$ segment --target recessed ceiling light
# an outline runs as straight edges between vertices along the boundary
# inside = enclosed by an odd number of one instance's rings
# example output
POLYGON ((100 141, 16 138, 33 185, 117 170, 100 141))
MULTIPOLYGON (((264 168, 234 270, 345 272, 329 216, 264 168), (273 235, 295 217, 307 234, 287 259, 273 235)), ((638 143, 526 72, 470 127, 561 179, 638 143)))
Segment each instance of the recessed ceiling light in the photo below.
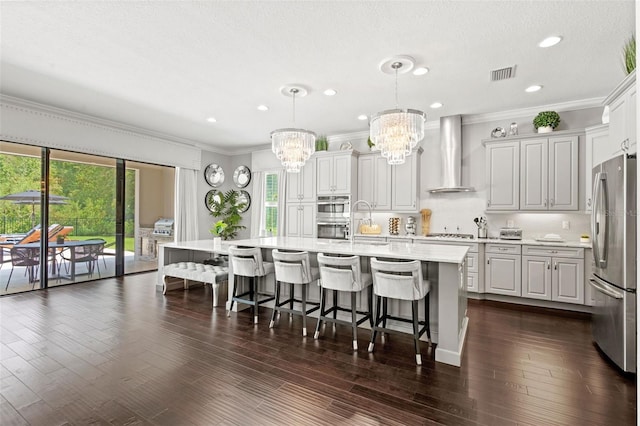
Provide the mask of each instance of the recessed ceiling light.
POLYGON ((414 75, 419 76, 427 74, 429 71, 430 70, 426 67, 418 67, 420 68, 416 68, 413 72, 414 75))
POLYGON ((541 90, 542 86, 540 85, 533 85, 526 88, 525 91, 529 93, 535 92, 541 90))
POLYGON ((433 109, 441 108, 443 105, 443 104, 439 102, 435 102, 433 103, 429 106, 433 109))
POLYGON ((263 111, 267 111, 269 108, 265 105, 259 105, 257 108, 258 110, 263 111))
POLYGON ((368 119, 368 116, 363 114, 361 115, 359 115, 358 118, 359 120, 363 120, 363 121, 368 119))
POLYGON ((333 89, 326 89, 323 93, 327 96, 332 96, 336 95, 337 91, 333 89))
POLYGON ((217 121, 214 117, 211 117, 207 118, 207 120, 208 122, 213 123, 217 122, 217 121))
POLYGON ((552 36, 545 39, 538 44, 538 46, 544 48, 553 46, 557 44, 562 40, 562 36, 552 36))

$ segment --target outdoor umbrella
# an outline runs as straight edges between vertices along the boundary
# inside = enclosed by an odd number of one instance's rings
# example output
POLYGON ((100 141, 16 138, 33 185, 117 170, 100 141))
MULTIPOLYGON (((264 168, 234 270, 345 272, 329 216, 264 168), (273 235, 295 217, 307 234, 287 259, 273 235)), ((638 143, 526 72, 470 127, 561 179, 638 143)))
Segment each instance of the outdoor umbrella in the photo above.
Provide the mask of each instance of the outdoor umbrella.
MULTIPOLYGON (((32 205, 32 210, 31 218, 32 220, 32 227, 35 226, 35 205, 40 203, 41 200, 40 191, 34 190, 28 190, 21 192, 7 195, 0 197, 0 200, 4 200, 11 201, 15 204, 26 205, 32 205)), ((49 194, 49 204, 66 204, 68 197, 61 196, 59 195, 49 194)))

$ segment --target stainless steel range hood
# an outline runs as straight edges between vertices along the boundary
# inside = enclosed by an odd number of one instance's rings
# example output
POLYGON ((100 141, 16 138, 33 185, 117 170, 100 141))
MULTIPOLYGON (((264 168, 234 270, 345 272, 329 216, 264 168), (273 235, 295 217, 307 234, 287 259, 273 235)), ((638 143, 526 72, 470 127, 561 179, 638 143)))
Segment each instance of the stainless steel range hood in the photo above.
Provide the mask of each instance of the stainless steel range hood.
POLYGON ((461 186, 462 158, 462 124, 460 115, 440 117, 440 148, 441 164, 442 186, 428 190, 428 192, 433 193, 468 192, 474 192, 475 188, 461 186))

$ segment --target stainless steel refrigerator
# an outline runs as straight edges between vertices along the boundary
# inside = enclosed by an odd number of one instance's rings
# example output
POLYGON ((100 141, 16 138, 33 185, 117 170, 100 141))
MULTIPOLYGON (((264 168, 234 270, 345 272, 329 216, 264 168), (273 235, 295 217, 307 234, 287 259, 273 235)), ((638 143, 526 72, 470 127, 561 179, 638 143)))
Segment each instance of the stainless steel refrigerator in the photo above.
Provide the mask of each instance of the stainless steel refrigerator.
POLYGON ((636 270, 637 266, 636 251, 637 194, 636 175, 636 157, 624 154, 602 163, 593 169, 593 195, 594 203, 592 213, 592 243, 594 262, 593 272, 588 283, 593 287, 595 302, 592 319, 592 331, 594 340, 604 353, 623 370, 629 372, 636 372, 636 270))

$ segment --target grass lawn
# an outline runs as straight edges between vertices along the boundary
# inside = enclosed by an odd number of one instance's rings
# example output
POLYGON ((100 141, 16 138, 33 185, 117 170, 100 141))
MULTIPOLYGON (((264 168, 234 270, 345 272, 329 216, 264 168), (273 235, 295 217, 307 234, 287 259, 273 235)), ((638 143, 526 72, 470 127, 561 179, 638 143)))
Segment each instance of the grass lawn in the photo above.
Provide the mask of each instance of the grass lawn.
MULTIPOLYGON (((81 240, 98 239, 105 239, 107 246, 111 243, 115 243, 115 236, 111 235, 86 236, 72 236, 71 239, 81 240)), ((135 237, 125 237, 124 246, 125 246, 125 251, 135 252, 135 237)), ((115 244, 108 247, 115 250, 115 244)))

